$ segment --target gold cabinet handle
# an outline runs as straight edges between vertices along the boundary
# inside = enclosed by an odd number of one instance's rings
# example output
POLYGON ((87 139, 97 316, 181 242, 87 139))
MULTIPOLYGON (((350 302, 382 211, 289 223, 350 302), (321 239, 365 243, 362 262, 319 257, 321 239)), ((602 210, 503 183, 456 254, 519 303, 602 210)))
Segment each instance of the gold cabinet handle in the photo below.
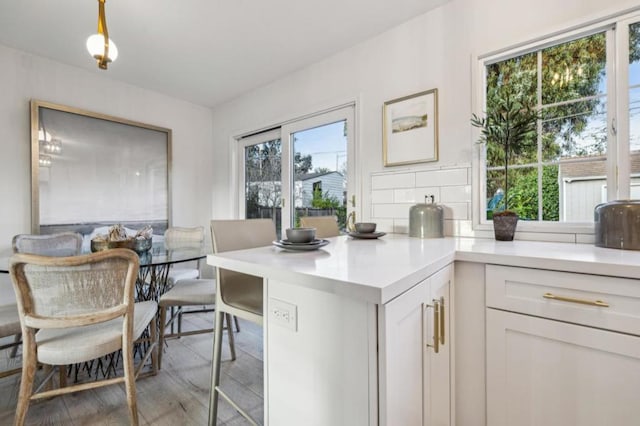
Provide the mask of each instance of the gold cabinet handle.
POLYGON ((434 343, 434 352, 439 354, 440 340, 439 336, 440 326, 440 318, 441 306, 438 300, 434 300, 434 331, 433 335, 434 343))
POLYGON ((580 299, 571 297, 556 295, 547 292, 543 296, 544 298, 573 303, 583 304, 585 305, 603 307, 609 307, 610 305, 606 302, 600 300, 590 301, 592 300, 580 299))
POLYGON ((439 335, 440 340, 440 344, 443 345, 445 344, 445 308, 444 297, 442 297, 441 296, 439 305, 440 317, 439 326, 440 324, 440 331, 439 335))
POLYGON ((433 320, 434 324, 433 325, 433 343, 432 345, 428 343, 425 345, 428 347, 432 347, 435 353, 439 353, 440 343, 439 330, 440 332, 440 303, 437 299, 433 299, 433 305, 427 305, 425 306, 434 309, 433 320))

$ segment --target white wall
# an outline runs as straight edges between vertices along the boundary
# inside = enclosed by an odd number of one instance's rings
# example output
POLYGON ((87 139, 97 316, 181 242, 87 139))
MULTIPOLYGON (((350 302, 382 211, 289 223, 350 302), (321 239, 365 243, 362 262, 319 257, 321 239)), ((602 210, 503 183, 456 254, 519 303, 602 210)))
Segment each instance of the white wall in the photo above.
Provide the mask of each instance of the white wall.
POLYGON ((214 111, 214 141, 218 155, 215 164, 214 199, 213 214, 217 217, 229 217, 233 214, 232 193, 235 189, 231 175, 230 138, 237 134, 268 126, 350 100, 357 100, 357 114, 359 177, 363 198, 362 211, 365 220, 371 217, 371 173, 424 170, 441 166, 468 166, 473 161, 474 149, 469 121, 472 98, 471 68, 474 56, 515 45, 593 19, 636 6, 638 1, 612 0, 605 3, 601 0, 540 0, 534 3, 517 0, 452 0, 444 5, 363 43, 218 107, 214 111), (439 136, 440 162, 404 167, 382 167, 382 106, 385 101, 432 88, 439 89, 439 136))
POLYGON ((177 226, 203 225, 208 229, 212 202, 211 187, 214 151, 211 144, 212 136, 211 110, 207 108, 109 79, 109 71, 91 72, 34 56, 0 45, 0 255, 10 252, 11 239, 14 234, 29 232, 31 228, 30 145, 30 124, 29 101, 34 98, 173 129, 173 157, 172 178, 173 194, 172 223, 177 226))
POLYGON ((231 136, 267 126, 348 101, 357 100, 358 175, 363 195, 364 220, 371 216, 371 177, 373 173, 427 170, 431 167, 468 166, 472 159, 471 129, 468 121, 471 111, 471 59, 474 54, 482 54, 637 5, 637 1, 611 0, 604 7, 602 0, 540 0, 534 4, 520 0, 452 0, 443 6, 365 42, 216 108, 213 112, 206 108, 112 80, 107 71, 90 72, 0 46, 0 227, 0 254, 8 252, 13 234, 30 231, 30 173, 29 100, 35 98, 173 129, 173 225, 206 224, 211 217, 232 217, 236 187, 232 175, 231 136), (384 168, 382 164, 381 109, 384 102, 397 97, 437 87, 439 92, 440 162, 408 167, 384 168))

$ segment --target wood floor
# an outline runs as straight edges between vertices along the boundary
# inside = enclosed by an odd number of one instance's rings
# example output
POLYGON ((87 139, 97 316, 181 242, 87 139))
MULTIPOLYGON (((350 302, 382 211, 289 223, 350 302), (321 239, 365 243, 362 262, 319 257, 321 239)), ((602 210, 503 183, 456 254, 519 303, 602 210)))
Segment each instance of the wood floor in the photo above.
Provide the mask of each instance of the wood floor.
MULTIPOLYGON (((180 426, 185 425, 206 425, 208 418, 208 406, 212 345, 212 334, 201 334, 169 340, 164 353, 162 369, 158 375, 139 379, 136 383, 140 425, 180 426)), ((27 419, 27 425, 129 425, 124 385, 112 385, 93 390, 84 391, 30 404, 27 419)), ((228 393, 257 420, 263 422, 263 359, 262 328, 254 324, 240 320, 241 332, 236 334, 237 360, 231 363, 226 338, 223 342, 223 361, 221 371, 221 383, 228 393)), ((0 379, 0 425, 12 425, 20 379, 19 374, 0 379)), ((250 424, 220 397, 218 420, 218 425, 229 426, 250 424)), ((188 315, 184 317, 184 328, 204 327, 213 322, 213 313, 188 315)), ((6 367, 9 351, 0 351, 0 370, 6 367)))

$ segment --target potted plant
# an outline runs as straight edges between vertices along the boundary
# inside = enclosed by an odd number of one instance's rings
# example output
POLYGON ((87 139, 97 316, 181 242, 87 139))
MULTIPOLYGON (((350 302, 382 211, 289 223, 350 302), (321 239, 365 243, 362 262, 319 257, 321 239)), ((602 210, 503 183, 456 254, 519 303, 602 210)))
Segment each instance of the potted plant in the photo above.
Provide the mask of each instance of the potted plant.
POLYGON ((517 213, 509 209, 509 166, 514 155, 520 154, 535 143, 535 135, 537 128, 537 121, 540 117, 539 111, 530 105, 521 94, 504 91, 504 93, 499 93, 491 99, 491 105, 483 118, 472 113, 471 124, 481 130, 481 135, 477 143, 499 147, 504 152, 504 189, 499 203, 493 202, 490 207, 494 209, 492 218, 494 226, 494 232, 496 240, 509 241, 513 240, 518 219, 517 213))

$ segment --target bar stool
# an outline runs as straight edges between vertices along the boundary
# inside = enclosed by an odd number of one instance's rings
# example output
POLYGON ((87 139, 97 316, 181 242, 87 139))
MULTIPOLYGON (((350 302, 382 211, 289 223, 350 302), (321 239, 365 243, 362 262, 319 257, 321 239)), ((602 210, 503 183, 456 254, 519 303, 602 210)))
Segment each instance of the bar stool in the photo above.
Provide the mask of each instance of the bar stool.
MULTIPOLYGON (((220 368, 223 325, 223 318, 225 314, 231 314, 263 326, 263 282, 262 278, 219 268, 217 268, 217 282, 212 375, 209 412, 209 425, 217 425, 218 396, 221 396, 230 404, 244 417, 255 424, 258 424, 220 388, 220 368)), ((249 219, 245 220, 211 220, 211 229, 214 253, 268 246, 276 239, 275 225, 271 219, 249 219)))
POLYGON ((324 238, 333 237, 341 235, 340 232, 337 221, 335 216, 304 216, 300 218, 300 223, 301 227, 311 227, 316 228, 316 238, 324 238))

